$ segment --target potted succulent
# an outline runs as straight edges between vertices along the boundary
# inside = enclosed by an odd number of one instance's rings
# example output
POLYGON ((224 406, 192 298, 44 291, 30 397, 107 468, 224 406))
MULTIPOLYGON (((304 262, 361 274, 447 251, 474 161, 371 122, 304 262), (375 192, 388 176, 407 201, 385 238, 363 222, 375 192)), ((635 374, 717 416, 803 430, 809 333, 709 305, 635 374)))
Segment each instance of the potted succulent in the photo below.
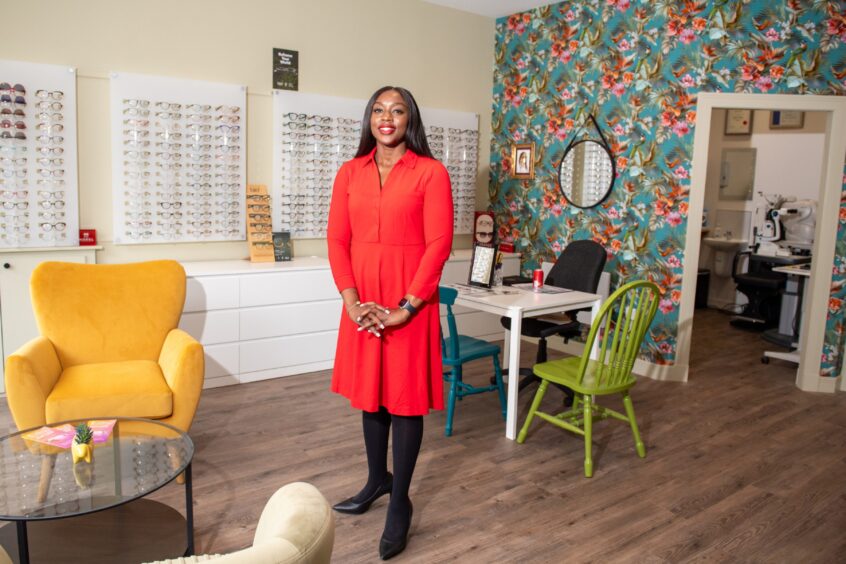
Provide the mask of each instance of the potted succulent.
POLYGON ((74 465, 81 460, 91 464, 93 456, 93 432, 90 426, 86 423, 81 423, 75 427, 75 435, 72 442, 71 448, 74 465))

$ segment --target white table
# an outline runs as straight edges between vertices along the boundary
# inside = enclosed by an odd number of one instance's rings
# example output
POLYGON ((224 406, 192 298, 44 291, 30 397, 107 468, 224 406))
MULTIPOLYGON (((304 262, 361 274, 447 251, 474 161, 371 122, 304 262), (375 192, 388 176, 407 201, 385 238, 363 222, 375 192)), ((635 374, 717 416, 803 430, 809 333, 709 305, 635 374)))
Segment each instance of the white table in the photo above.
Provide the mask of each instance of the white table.
POLYGON ((506 438, 513 440, 517 437, 517 409, 520 357, 521 329, 523 317, 535 317, 577 309, 591 308, 591 318, 595 319, 600 307, 602 299, 601 295, 574 291, 556 294, 539 293, 507 287, 497 287, 490 290, 478 289, 460 285, 451 285, 459 291, 455 304, 501 316, 508 316, 511 320, 511 330, 505 330, 504 348, 503 358, 508 358, 507 368, 509 373, 507 395, 506 438))
POLYGON ((802 331, 801 320, 802 305, 805 300, 805 296, 807 285, 803 279, 810 277, 810 263, 776 267, 772 268, 773 272, 780 272, 796 278, 799 287, 798 289, 801 296, 800 300, 794 315, 799 317, 799 328, 792 336, 792 346, 794 350, 789 352, 771 351, 766 351, 763 353, 762 362, 767 362, 771 358, 783 360, 799 364, 800 360, 799 340, 802 331))

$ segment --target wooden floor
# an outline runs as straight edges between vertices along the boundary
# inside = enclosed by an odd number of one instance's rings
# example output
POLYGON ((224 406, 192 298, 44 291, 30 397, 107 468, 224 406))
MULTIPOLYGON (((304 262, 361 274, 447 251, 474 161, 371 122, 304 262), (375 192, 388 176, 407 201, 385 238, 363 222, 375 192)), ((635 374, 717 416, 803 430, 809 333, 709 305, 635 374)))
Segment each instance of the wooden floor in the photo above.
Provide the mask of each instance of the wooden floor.
MULTIPOLYGON (((727 316, 711 310, 696 310, 690 382, 682 384, 641 380, 631 393, 648 452, 645 460, 637 458, 627 425, 605 421, 595 428, 595 474, 591 480, 583 476, 583 440, 556 428, 538 423, 524 446, 506 440, 494 393, 471 397, 458 404, 454 437, 443 437, 444 412, 427 417, 424 443, 412 490, 415 512, 409 546, 395 562, 768 562, 844 562, 846 555, 846 395, 805 394, 794 387, 795 366, 777 360, 765 366, 758 359, 766 347, 758 335, 729 327, 727 316)), ((264 502, 282 484, 300 480, 314 483, 332 503, 357 491, 365 479, 366 465, 361 439, 360 414, 328 391, 329 371, 205 391, 191 435, 195 441, 194 490, 198 552, 226 552, 249 545, 264 502)), ((386 498, 381 499, 363 516, 337 515, 335 562, 377 562, 378 540, 384 525, 386 498)), ((153 496, 183 510, 184 496, 174 483, 153 496)), ((487 380, 488 366, 480 362, 469 379, 487 380)), ((534 389, 520 397, 521 425, 534 389)), ((553 391, 545 401, 556 402, 563 396, 553 391)), ((527 366, 535 350, 524 346, 527 366)))

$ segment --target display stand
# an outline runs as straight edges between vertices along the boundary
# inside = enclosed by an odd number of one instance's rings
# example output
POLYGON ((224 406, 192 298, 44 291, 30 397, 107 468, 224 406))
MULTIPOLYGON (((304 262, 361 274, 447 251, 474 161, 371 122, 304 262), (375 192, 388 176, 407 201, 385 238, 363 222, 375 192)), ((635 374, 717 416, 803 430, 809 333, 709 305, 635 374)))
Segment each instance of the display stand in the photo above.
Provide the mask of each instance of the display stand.
POLYGON ((247 232, 251 262, 274 262, 274 255, 271 224, 270 199, 266 185, 247 185, 246 205, 248 221, 247 226, 247 232))

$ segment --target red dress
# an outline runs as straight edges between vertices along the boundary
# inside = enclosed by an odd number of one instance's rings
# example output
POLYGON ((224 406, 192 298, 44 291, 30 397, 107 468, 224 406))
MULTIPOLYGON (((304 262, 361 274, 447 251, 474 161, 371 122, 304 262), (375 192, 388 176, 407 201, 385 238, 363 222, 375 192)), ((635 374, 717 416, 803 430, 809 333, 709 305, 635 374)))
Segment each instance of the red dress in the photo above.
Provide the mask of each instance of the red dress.
POLYGON ((450 253, 453 235, 453 206, 449 176, 444 166, 435 160, 417 155, 409 150, 396 163, 381 189, 379 169, 374 160, 375 148, 369 155, 353 159, 342 165, 335 179, 328 223, 328 255, 334 279, 339 291, 355 287, 362 302, 374 301, 393 309, 407 293, 425 301, 416 315, 403 325, 385 328, 380 339, 366 331, 357 332, 357 326, 342 309, 331 389, 349 399, 353 407, 372 412, 383 406, 394 415, 424 415, 431 409, 443 409, 443 397, 438 286, 443 266, 450 253))

